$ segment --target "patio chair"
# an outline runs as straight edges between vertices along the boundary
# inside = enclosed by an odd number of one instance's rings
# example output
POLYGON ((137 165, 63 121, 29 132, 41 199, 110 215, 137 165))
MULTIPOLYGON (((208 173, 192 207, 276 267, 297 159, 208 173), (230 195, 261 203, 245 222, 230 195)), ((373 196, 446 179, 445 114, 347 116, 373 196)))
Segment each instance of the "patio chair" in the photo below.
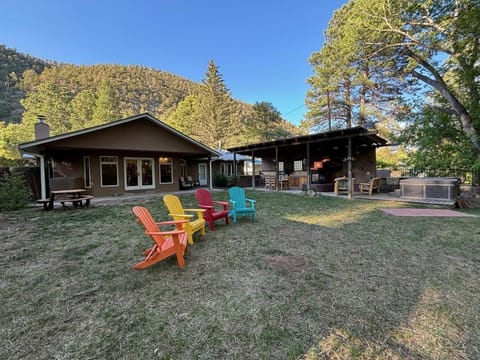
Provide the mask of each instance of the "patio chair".
MULTIPOLYGON (((341 192, 348 192, 348 178, 345 176, 341 177, 339 177, 334 179, 334 191, 335 195, 337 195, 341 192)), ((354 191, 354 188, 355 178, 352 178, 351 185, 351 193, 355 192, 354 191)))
POLYGON ((175 220, 188 220, 183 226, 187 233, 188 242, 191 246, 193 243, 193 234, 199 231, 203 236, 206 234, 205 226, 206 222, 203 217, 205 210, 203 209, 184 209, 181 203, 179 198, 174 195, 168 194, 163 197, 164 203, 169 211, 169 215, 175 220), (196 213, 197 218, 194 219, 195 215, 190 214, 186 214, 186 212, 191 212, 196 213))
POLYGON ((237 223, 237 215, 246 216, 250 215, 253 222, 255 219, 255 205, 256 201, 252 199, 245 198, 245 189, 238 187, 231 187, 228 191, 230 199, 229 200, 232 206, 232 208, 229 213, 229 216, 233 216, 233 221, 237 223))
POLYGON ((132 267, 135 269, 144 269, 153 265, 160 261, 165 259, 171 256, 176 255, 179 267, 183 268, 185 267, 184 254, 187 249, 187 238, 186 231, 183 229, 182 224, 187 222, 185 220, 175 221, 155 222, 150 213, 145 207, 137 206, 131 208, 137 218, 138 222, 142 224, 145 228, 145 235, 150 236, 156 245, 144 251, 145 259, 132 267), (159 227, 164 226, 170 226, 175 225, 176 229, 167 231, 161 231, 159 227))
POLYGON ((214 231, 214 223, 216 220, 224 218, 227 225, 228 223, 228 202, 218 201, 213 201, 210 190, 205 189, 196 189, 195 194, 196 198, 200 207, 201 208, 206 210, 204 216, 205 220, 209 223, 210 230, 214 231), (215 205, 217 204, 222 206, 221 210, 219 207, 216 210, 215 205))
POLYGON ((371 179, 366 183, 360 183, 359 185, 359 189, 361 193, 368 193, 370 197, 375 189, 378 192, 380 192, 381 183, 381 179, 380 177, 376 177, 371 179))
POLYGON ((200 186, 200 182, 196 180, 194 180, 192 176, 187 176, 187 182, 191 183, 195 187, 196 187, 200 186))
POLYGON ((180 184, 180 188, 183 189, 192 189, 194 186, 193 182, 191 182, 187 180, 184 179, 184 177, 179 177, 180 184))

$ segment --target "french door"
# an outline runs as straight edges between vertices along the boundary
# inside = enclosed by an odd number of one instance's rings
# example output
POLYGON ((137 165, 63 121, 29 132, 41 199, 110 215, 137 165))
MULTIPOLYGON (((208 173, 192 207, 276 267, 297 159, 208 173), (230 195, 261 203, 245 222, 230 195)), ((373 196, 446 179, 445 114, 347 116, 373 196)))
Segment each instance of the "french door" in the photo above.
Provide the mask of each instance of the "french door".
POLYGON ((152 189, 155 187, 154 166, 154 158, 125 158, 125 189, 128 190, 148 189, 152 189))

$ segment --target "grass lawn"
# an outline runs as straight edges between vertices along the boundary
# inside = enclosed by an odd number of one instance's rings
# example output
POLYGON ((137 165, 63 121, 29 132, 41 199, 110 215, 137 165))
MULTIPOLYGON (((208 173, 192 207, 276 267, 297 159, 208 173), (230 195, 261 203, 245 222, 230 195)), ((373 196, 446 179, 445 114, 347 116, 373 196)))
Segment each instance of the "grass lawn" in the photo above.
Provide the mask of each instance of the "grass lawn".
MULTIPOLYGON (((45 212, 35 209, 0 214, 0 359, 91 359, 95 358, 238 359, 480 359, 480 212, 473 209, 464 210, 479 217, 451 218, 398 218, 383 213, 379 208, 403 206, 395 203, 322 197, 309 198, 288 194, 249 191, 247 195, 257 200, 257 220, 253 223, 246 218, 226 226, 221 222, 203 238, 198 236, 186 255, 186 269, 179 269, 174 257, 143 271, 132 270, 131 266, 142 259, 142 251, 153 244, 136 221, 129 205, 101 206, 81 210, 45 212)), ((159 222, 168 218, 161 198, 144 203, 159 222)), ((193 194, 180 197, 185 207, 196 207, 193 194)), ((214 199, 227 199, 226 192, 214 193, 214 199)))

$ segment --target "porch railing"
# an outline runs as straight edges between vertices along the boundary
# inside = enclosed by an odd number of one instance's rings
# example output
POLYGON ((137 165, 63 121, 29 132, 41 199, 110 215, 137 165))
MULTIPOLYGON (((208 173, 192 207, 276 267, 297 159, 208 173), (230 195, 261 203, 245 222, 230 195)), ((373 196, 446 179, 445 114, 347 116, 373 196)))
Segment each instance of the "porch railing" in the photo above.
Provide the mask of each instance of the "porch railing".
POLYGON ((391 170, 391 177, 410 177, 414 178, 419 177, 450 177, 459 178, 462 185, 476 186, 480 186, 480 170, 474 169, 442 169, 420 168, 401 168, 399 169, 391 170))

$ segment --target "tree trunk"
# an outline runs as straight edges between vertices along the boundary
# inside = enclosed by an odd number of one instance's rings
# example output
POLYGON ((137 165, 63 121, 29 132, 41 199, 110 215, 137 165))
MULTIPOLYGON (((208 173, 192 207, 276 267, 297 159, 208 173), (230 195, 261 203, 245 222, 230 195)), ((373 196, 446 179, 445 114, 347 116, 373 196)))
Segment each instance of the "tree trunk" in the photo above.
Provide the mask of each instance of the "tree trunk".
POLYGON ((480 158, 480 140, 479 135, 467 110, 450 89, 436 69, 421 57, 410 49, 406 48, 405 53, 431 74, 432 74, 433 78, 424 75, 416 71, 411 72, 413 76, 426 83, 438 90, 442 96, 446 99, 460 120, 464 132, 471 142, 475 153, 480 158))

